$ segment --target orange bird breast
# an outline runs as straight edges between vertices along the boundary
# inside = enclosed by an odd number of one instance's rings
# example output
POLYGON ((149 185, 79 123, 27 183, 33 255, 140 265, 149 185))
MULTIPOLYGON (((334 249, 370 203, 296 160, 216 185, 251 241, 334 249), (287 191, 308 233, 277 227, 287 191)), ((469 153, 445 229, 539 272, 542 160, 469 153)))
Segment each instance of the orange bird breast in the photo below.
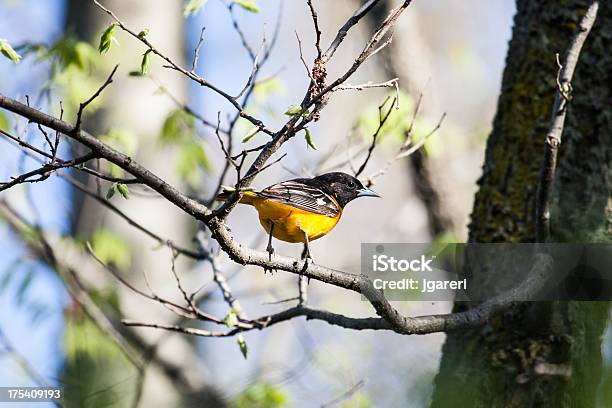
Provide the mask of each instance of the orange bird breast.
POLYGON ((268 234, 270 233, 270 221, 274 224, 272 235, 279 240, 292 243, 305 242, 304 234, 307 234, 309 241, 315 240, 322 237, 332 230, 338 222, 341 216, 341 211, 334 217, 313 213, 285 204, 271 200, 257 198, 253 197, 248 203, 254 206, 257 210, 259 214, 260 223, 268 234))

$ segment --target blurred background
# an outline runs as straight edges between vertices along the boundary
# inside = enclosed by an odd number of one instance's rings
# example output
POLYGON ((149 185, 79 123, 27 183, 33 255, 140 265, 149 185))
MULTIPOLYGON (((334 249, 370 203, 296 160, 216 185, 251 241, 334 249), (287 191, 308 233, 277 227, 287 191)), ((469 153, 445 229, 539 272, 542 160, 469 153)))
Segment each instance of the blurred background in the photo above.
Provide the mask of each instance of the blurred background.
MULTIPOLYGON (((155 356, 141 375, 107 336, 87 320, 52 267, 43 261, 13 224, 1 222, 0 237, 0 385, 64 384, 73 406, 132 406, 138 398, 141 406, 182 406, 188 393, 203 406, 215 406, 217 397, 238 406, 321 406, 349 392, 339 406, 427 406, 445 335, 402 336, 387 332, 349 331, 301 318, 244 336, 250 352, 245 360, 235 340, 191 337, 152 329, 136 330, 139 342, 155 356)), ((399 110, 395 111, 363 176, 374 174, 396 155, 420 94, 423 100, 415 125, 415 138, 425 136, 446 112, 442 126, 416 155, 394 162, 373 186, 383 199, 353 202, 334 232, 311 246, 313 259, 321 265, 357 272, 361 242, 424 242, 465 241, 472 203, 497 100, 515 6, 512 0, 432 0, 414 2, 399 21, 393 45, 366 63, 349 82, 355 84, 400 78, 399 110)), ((144 47, 120 31, 109 53, 101 57, 96 49, 101 34, 110 22, 108 16, 86 0, 0 0, 0 34, 25 55, 19 66, 0 59, 0 91, 57 115, 61 99, 66 120, 73 121, 78 104, 94 92, 117 62, 120 66, 115 81, 85 117, 84 128, 127 152, 184 191, 204 198, 212 194, 224 160, 213 131, 179 112, 182 103, 214 123, 219 111, 223 127, 234 113, 226 101, 167 69, 154 57, 146 77, 129 76, 130 71, 139 70, 144 47), (53 58, 44 52, 42 46, 55 49, 53 58)), ((170 271, 171 253, 56 176, 46 181, 1 193, 28 223, 41 225, 66 263, 73 265, 100 305, 113 308, 119 316, 143 321, 172 323, 177 317, 157 304, 134 295, 77 250, 88 240, 98 255, 143 288, 142 271, 146 271, 157 294, 182 300, 170 271)), ((150 42, 186 67, 205 27, 197 72, 232 95, 241 91, 252 67, 224 0, 209 0, 196 14, 184 16, 185 4, 177 0, 108 0, 103 3, 135 30, 148 29, 150 42)), ((309 81, 297 47, 297 32, 308 64, 315 58, 313 25, 305 1, 261 0, 258 13, 235 6, 233 13, 252 49, 259 49, 264 35, 269 44, 278 28, 277 42, 257 84, 249 110, 262 117, 275 128, 284 123, 287 106, 300 103, 309 81)), ((311 175, 333 168, 351 170, 347 159, 368 143, 377 124, 378 106, 393 92, 385 89, 337 92, 311 131, 318 150, 308 149, 302 137, 296 137, 282 149, 289 155, 257 178, 257 188, 300 175, 311 175)), ((271 304, 297 295, 297 276, 280 272, 265 276, 260 268, 243 268, 222 257, 220 263, 242 305, 252 316, 281 310, 284 304, 271 304)), ((117 195, 111 200, 117 207, 161 236, 192 248, 196 223, 150 192, 133 186, 129 201, 117 195)), ((312 281, 309 286, 310 305, 354 316, 372 316, 371 306, 353 294, 312 281)), ((352 31, 329 67, 329 79, 338 75, 351 63, 386 12, 380 9, 352 31)), ((360 2, 339 0, 332 2, 314 1, 326 46, 360 2)), ((228 220, 238 241, 263 249, 266 240, 251 208, 236 208, 228 220)), ((0 179, 4 180, 38 164, 7 143, 0 144, 0 179)), ((210 266, 180 259, 176 266, 190 291, 213 286, 210 266)), ((450 312, 451 304, 414 302, 395 305, 410 315, 450 312)), ((21 133, 37 146, 44 145, 35 129, 2 113, 0 127, 21 133)), ((229 312, 217 292, 204 300, 202 308, 220 316, 229 312)), ((298 257, 301 246, 275 243, 277 253, 298 257)), ((239 122, 233 139, 237 146, 251 131, 249 124, 239 122)), ((250 148, 266 140, 260 133, 243 145, 250 148)), ((65 143, 59 153, 68 156, 72 147, 65 143)), ((94 189, 96 182, 74 175, 94 189)), ((232 172, 224 184, 234 183, 232 172)))

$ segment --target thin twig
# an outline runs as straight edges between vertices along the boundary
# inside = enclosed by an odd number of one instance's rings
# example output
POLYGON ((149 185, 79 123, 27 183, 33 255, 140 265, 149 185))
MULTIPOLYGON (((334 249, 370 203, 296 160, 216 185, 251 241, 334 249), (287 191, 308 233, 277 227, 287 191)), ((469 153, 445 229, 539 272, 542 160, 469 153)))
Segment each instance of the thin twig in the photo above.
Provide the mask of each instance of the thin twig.
POLYGON ((593 1, 578 25, 577 31, 570 44, 563 64, 559 63, 558 53, 556 57, 558 67, 557 84, 550 127, 545 139, 545 145, 544 158, 538 183, 536 199, 536 242, 545 242, 550 235, 550 209, 557 163, 557 157, 563 131, 568 105, 571 99, 571 82, 583 46, 593 26, 596 19, 599 5, 599 1, 593 1))
POLYGON ((369 0, 365 3, 357 10, 354 13, 345 23, 339 30, 329 47, 326 51, 323 56, 324 61, 330 60, 348 33, 350 29, 358 23, 364 16, 368 14, 370 10, 380 2, 380 0, 369 0))
MULTIPOLYGON (((52 150, 52 154, 51 161, 54 164, 57 158, 58 148, 61 136, 60 132, 56 130, 55 135, 55 141, 54 146, 52 150)), ((63 120, 64 113, 64 109, 62 101, 59 102, 60 107, 60 111, 59 120, 63 120)))
POLYGON ((239 113, 240 117, 244 118, 256 126, 260 127, 263 132, 272 135, 274 133, 266 127, 260 120, 246 113, 238 101, 229 94, 198 75, 194 72, 189 71, 182 67, 156 48, 145 36, 139 36, 136 32, 125 25, 112 11, 105 7, 97 0, 93 0, 94 4, 106 13, 118 24, 121 29, 129 34, 134 38, 146 45, 151 52, 161 58, 169 64, 164 66, 180 73, 200 85, 213 91, 228 101, 239 113))
POLYGON ((204 37, 205 27, 202 27, 197 45, 194 49, 194 54, 191 71, 195 72, 198 66, 200 49, 204 41, 204 37))
POLYGON ((305 60, 303 53, 302 44, 299 36, 296 30, 295 33, 297 39, 300 58, 301 61, 306 70, 307 74, 312 82, 313 82, 314 84, 315 80, 311 72, 311 70, 308 66, 307 62, 305 60))
POLYGON ((372 141, 368 149, 367 154, 363 162, 355 173, 355 177, 359 177, 359 175, 363 172, 369 161, 375 148, 380 134, 384 126, 395 106, 397 101, 397 97, 394 97, 389 108, 386 113, 383 113, 383 109, 387 103, 390 97, 387 97, 383 103, 378 107, 379 117, 379 123, 377 129, 372 137, 372 141))
POLYGON ((13 178, 12 182, 0 183, 0 192, 20 184, 27 183, 33 183, 45 180, 55 171, 62 168, 74 167, 91 160, 96 157, 92 152, 86 155, 69 161, 63 161, 60 163, 52 163, 46 164, 39 168, 13 178), (40 176, 35 179, 30 179, 35 176, 40 176))
POLYGON ((180 279, 176 270, 176 260, 179 254, 175 251, 172 251, 171 270, 177 284, 177 286, 187 304, 188 304, 189 308, 197 318, 206 321, 210 321, 219 324, 223 324, 222 320, 218 319, 210 314, 204 312, 194 303, 193 298, 187 295, 187 293, 183 287, 180 279))
POLYGON ((34 367, 22 354, 18 352, 4 332, 0 326, 0 344, 2 344, 5 352, 9 353, 22 370, 39 386, 46 386, 50 383, 40 374, 38 372, 34 367))
POLYGON ((240 27, 234 13, 234 9, 235 3, 232 1, 227 4, 227 8, 229 12, 232 22, 233 27, 239 37, 243 47, 247 52, 251 60, 255 61, 256 57, 255 53, 248 43, 246 36, 240 27))
POLYGON ((95 260, 107 271, 126 287, 139 295, 159 303, 166 307, 173 312, 185 317, 195 318, 195 313, 189 309, 174 302, 158 296, 150 287, 146 274, 144 274, 146 284, 149 290, 149 293, 137 288, 126 280, 121 275, 115 268, 101 260, 95 253, 89 242, 87 242, 86 245, 87 250, 91 257, 95 260))
POLYGON ((317 59, 322 59, 322 51, 320 43, 321 41, 321 31, 319 27, 318 20, 318 16, 316 11, 313 5, 312 0, 307 0, 308 7, 309 7, 314 27, 316 39, 315 41, 315 45, 317 52, 317 59))
POLYGON ((87 290, 80 281, 76 273, 72 268, 64 266, 60 263, 53 247, 49 242, 44 231, 31 225, 21 216, 4 200, 0 200, 0 212, 7 221, 8 225, 18 234, 22 236, 30 234, 34 230, 37 234, 37 240, 27 239, 25 241, 29 249, 50 266, 59 274, 68 292, 74 300, 97 327, 109 336, 129 361, 139 370, 142 366, 142 362, 125 339, 115 328, 108 317, 92 299, 87 290))
POLYGON ((429 133, 424 136, 416 143, 412 145, 412 136, 411 134, 412 124, 406 134, 406 141, 403 143, 395 157, 390 160, 379 170, 368 177, 365 183, 366 187, 371 187, 374 183, 374 179, 383 175, 387 172, 391 165, 397 161, 407 157, 413 154, 426 144, 430 137, 434 135, 440 128, 443 122, 446 117, 446 113, 443 113, 440 119, 434 128, 429 133))
MULTIPOLYGON (((0 129, 0 134, 16 144, 19 149, 24 148, 49 159, 56 165, 66 164, 69 161, 57 158, 53 159, 53 155, 39 149, 27 142, 0 129)), ((72 168, 79 171, 84 172, 105 180, 125 184, 134 184, 139 183, 139 180, 135 178, 116 178, 92 169, 86 166, 78 166, 72 168)))
POLYGON ((347 390, 331 401, 321 405, 321 408, 329 408, 342 402, 350 398, 366 384, 366 380, 361 380, 355 384, 347 390))
POLYGON ((235 327, 225 331, 211 331, 188 328, 172 325, 130 321, 123 321, 127 326, 149 327, 185 333, 205 337, 229 337, 241 332, 257 329, 263 329, 282 322, 301 316, 307 319, 321 320, 333 325, 356 330, 390 330, 403 334, 427 334, 437 332, 446 332, 478 326, 487 321, 493 314, 506 309, 520 300, 530 298, 544 288, 551 276, 553 267, 553 261, 549 255, 535 253, 532 266, 526 278, 516 287, 466 311, 441 315, 435 315, 412 317, 405 317, 392 307, 380 293, 370 284, 364 285, 362 293, 369 299, 379 315, 384 317, 376 318, 354 318, 330 312, 310 308, 299 305, 275 314, 265 316, 246 322, 242 327, 235 327))
MULTIPOLYGON (((179 253, 195 260, 205 260, 209 258, 209 253, 199 253, 174 244, 171 240, 163 238, 137 222, 122 211, 108 200, 104 198, 99 194, 92 191, 79 181, 71 176, 60 171, 55 171, 55 174, 83 193, 97 201, 99 203, 107 208, 134 227, 152 238, 160 244, 166 246, 179 253)), ((42 163, 42 161, 27 150, 23 150, 26 155, 42 163)), ((61 163, 65 163, 67 162, 62 160, 61 163)))
POLYGON ((245 85, 242 89, 234 98, 237 99, 241 98, 253 83, 255 76, 259 69, 259 59, 262 52, 264 51, 266 43, 265 35, 261 46, 253 60, 251 71, 245 85))
POLYGON ((302 306, 306 304, 308 300, 308 278, 302 275, 301 274, 298 278, 298 303, 301 307, 302 306))
MULTIPOLYGON (((113 325, 117 329, 116 333, 129 341, 130 345, 137 349, 136 354, 140 354, 140 350, 144 352, 143 360, 146 360, 144 364, 152 363, 172 381, 176 383, 181 391, 187 393, 193 392, 200 389, 193 381, 185 376, 184 370, 186 370, 185 361, 180 365, 176 364, 170 356, 165 356, 155 352, 156 348, 155 345, 144 339, 138 332, 128 329, 120 324, 119 317, 111 314, 112 308, 104 308, 104 312, 113 325)), ((69 266, 59 258, 50 257, 49 253, 57 253, 60 247, 55 245, 45 252, 39 242, 29 239, 24 240, 23 237, 30 237, 30 234, 24 235, 27 231, 38 230, 36 227, 20 216, 8 206, 0 198, 0 213, 9 221, 8 223, 17 234, 21 235, 23 241, 39 261, 45 263, 55 270, 65 271, 69 266)), ((139 374, 139 383, 144 375, 144 371, 137 367, 139 374)), ((195 354, 191 353, 189 361, 197 361, 195 354)), ((91 288, 87 288, 83 286, 86 292, 91 291, 91 288)), ((101 325, 101 330, 105 330, 101 325)), ((142 369, 146 368, 143 364, 142 369)), ((188 352, 192 350, 187 349, 188 352)))
POLYGON ((376 83, 370 82, 364 84, 352 85, 348 84, 340 85, 334 89, 334 91, 341 90, 355 90, 360 91, 366 89, 379 88, 383 88, 396 87, 400 78, 395 78, 388 81, 380 83, 376 83))
MULTIPOLYGON (((205 118, 195 110, 186 104, 182 102, 171 92, 157 79, 150 73, 148 76, 158 88, 159 92, 167 96, 177 107, 197 120, 202 123, 203 126, 213 129, 217 126, 211 121, 205 118)), ((219 129, 221 133, 227 134, 229 130, 223 129, 219 129)))
POLYGON ((82 121, 82 116, 85 108, 92 102, 97 98, 98 98, 105 88, 113 82, 113 77, 119 66, 120 65, 115 65, 115 66, 109 75, 106 80, 90 98, 80 104, 79 106, 75 128, 76 130, 80 129, 82 121))
MULTIPOLYGON (((288 140, 311 121, 325 105, 324 100, 329 92, 346 81, 367 59, 380 42, 390 31, 395 25, 399 17, 410 4, 411 0, 406 0, 390 12, 389 16, 384 20, 365 46, 361 53, 346 72, 313 97, 309 96, 313 83, 305 95, 301 112, 293 117, 275 134, 274 139, 263 148, 239 184, 239 188, 249 187, 253 180, 253 174, 288 140), (305 117, 304 114, 312 105, 316 105, 316 109, 305 117)), ((346 31, 356 24, 378 1, 371 0, 362 6, 345 25, 346 31)), ((228 201, 212 214, 211 217, 225 218, 236 203, 237 198, 228 201)), ((335 40, 336 44, 332 44, 323 57, 320 63, 324 64, 328 60, 344 37, 346 32, 342 35, 340 31, 335 40)))

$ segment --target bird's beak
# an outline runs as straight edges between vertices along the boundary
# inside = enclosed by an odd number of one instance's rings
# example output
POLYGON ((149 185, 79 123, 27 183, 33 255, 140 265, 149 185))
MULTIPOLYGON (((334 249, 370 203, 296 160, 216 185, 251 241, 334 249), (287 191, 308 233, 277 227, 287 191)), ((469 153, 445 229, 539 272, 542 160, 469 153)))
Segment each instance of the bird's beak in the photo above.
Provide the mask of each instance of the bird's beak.
POLYGON ((377 193, 370 189, 364 187, 364 188, 357 191, 357 197, 381 197, 377 193))

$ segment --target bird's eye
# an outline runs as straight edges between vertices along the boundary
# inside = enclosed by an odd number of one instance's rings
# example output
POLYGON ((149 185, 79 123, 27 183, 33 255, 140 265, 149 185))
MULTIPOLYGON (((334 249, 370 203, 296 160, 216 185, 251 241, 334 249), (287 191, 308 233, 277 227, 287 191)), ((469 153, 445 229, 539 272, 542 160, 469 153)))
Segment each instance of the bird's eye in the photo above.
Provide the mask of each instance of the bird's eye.
POLYGON ((356 184, 352 181, 349 181, 347 184, 350 189, 355 188, 356 184))

